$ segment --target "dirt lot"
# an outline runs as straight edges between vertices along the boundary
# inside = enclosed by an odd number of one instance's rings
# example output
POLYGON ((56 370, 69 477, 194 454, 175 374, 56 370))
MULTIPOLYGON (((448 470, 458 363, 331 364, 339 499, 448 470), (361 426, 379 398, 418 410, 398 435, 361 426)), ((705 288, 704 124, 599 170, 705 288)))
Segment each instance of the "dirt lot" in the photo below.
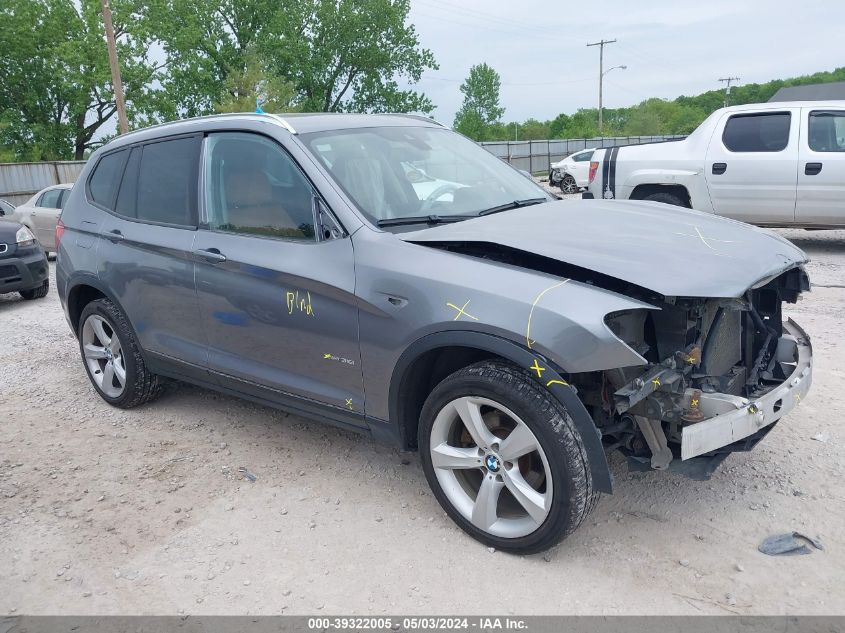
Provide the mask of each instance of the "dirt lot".
POLYGON ((543 556, 519 557, 489 551, 456 529, 429 493, 417 457, 373 444, 369 440, 246 402, 184 385, 175 387, 154 404, 128 412, 111 408, 94 395, 54 292, 41 301, 23 302, 15 295, 0 295, 0 614, 272 614, 277 613, 648 614, 842 614, 845 610, 845 522, 842 459, 845 379, 845 232, 782 232, 812 255, 811 278, 820 286, 788 312, 812 335, 815 348, 815 384, 808 399, 752 453, 732 455, 708 483, 660 473, 630 474, 621 458, 611 460, 617 487, 575 535, 543 556), (820 537, 827 549, 808 556, 773 558, 757 553, 757 544, 768 535, 795 529, 820 537), (252 484, 237 473, 242 465, 258 477, 252 484))

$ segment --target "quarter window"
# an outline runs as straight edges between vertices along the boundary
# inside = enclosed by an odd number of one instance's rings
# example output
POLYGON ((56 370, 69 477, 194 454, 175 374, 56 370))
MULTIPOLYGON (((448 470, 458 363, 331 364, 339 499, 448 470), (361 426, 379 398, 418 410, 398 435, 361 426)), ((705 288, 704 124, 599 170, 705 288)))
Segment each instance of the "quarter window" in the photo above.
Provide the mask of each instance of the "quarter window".
POLYGON ((92 200, 99 205, 109 209, 113 209, 114 200, 129 150, 124 149, 104 156, 98 162, 89 180, 89 193, 92 200))
POLYGON ((582 152, 577 154, 572 158, 576 162, 582 162, 589 161, 593 154, 593 150, 588 152, 582 152))
POLYGON ((817 152, 845 152, 845 111, 812 111, 809 117, 809 128, 808 141, 810 149, 817 152))
MULTIPOLYGON (((200 137, 196 136, 156 142, 144 145, 138 170, 135 216, 138 220, 184 226, 196 226, 196 197, 200 137)), ((131 212, 131 200, 126 215, 133 216, 131 212)))
POLYGON ((783 150, 788 146, 791 117, 790 112, 776 112, 761 114, 741 114, 731 116, 727 121, 723 135, 723 141, 728 150, 735 152, 778 152, 783 150))
POLYGON ((115 210, 118 214, 132 218, 137 218, 137 202, 138 172, 142 151, 142 147, 135 147, 130 152, 120 187, 115 205, 115 210))
POLYGON ((206 195, 210 229, 230 232, 309 241, 315 240, 313 203, 314 191, 308 181, 285 151, 275 143, 261 136, 245 133, 221 133, 208 136, 206 167, 206 195))

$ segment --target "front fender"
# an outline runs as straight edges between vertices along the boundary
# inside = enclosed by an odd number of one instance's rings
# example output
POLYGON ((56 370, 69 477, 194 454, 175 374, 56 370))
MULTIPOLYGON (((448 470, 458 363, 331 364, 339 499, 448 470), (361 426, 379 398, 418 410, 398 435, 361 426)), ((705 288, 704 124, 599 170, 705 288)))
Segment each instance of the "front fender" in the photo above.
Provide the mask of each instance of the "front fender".
POLYGON ((525 369, 566 408, 581 436, 588 459, 594 490, 612 494, 612 478, 601 440, 601 435, 573 387, 564 380, 557 365, 543 356, 504 338, 478 332, 459 330, 455 331, 445 331, 427 335, 417 340, 404 351, 396 363, 390 384, 389 399, 390 418, 395 424, 402 419, 402 382, 413 362, 423 354, 434 349, 452 347, 468 347, 485 351, 506 359, 525 369), (533 366, 542 367, 542 371, 530 371, 533 366))

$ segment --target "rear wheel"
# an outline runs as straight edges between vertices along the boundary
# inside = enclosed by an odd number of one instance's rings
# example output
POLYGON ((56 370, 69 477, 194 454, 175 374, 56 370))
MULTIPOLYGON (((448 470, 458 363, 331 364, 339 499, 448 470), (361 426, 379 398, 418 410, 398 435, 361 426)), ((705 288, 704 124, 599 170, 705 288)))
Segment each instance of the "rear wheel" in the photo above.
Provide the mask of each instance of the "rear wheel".
POLYGON ((668 192, 656 192, 647 196, 642 200, 658 202, 682 207, 689 208, 689 204, 676 194, 668 192))
POLYGON ((49 288, 49 280, 45 280, 41 285, 33 289, 23 290, 19 291, 19 293, 24 300, 31 300, 44 297, 48 294, 49 288))
POLYGON ((593 492, 588 462, 581 438, 570 416, 557 400, 520 369, 505 363, 488 361, 469 366, 450 375, 433 390, 423 407, 419 432, 419 444, 424 471, 435 496, 452 519, 470 535, 489 546, 516 553, 532 553, 547 549, 576 529, 594 506, 598 493, 593 492))
POLYGON ((572 194, 577 193, 578 189, 577 183, 572 175, 566 174, 560 184, 561 191, 565 194, 572 194))
POLYGON ((100 396, 110 404, 125 409, 131 408, 152 400, 161 393, 162 380, 147 369, 134 334, 123 312, 108 299, 98 299, 86 305, 81 314, 78 336, 83 361, 90 380, 100 396))

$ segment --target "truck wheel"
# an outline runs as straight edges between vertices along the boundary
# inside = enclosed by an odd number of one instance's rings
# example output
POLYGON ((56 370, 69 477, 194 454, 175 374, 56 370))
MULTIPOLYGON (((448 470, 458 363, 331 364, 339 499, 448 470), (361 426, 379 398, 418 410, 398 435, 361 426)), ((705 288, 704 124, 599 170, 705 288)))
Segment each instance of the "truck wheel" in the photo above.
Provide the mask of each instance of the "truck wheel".
POLYGON ((560 184, 561 191, 565 194, 573 194, 577 193, 578 189, 577 183, 572 175, 567 174, 563 179, 560 184))
POLYGON ((436 386, 425 402, 421 414, 418 440, 424 472, 435 497, 450 517, 469 535, 487 545, 505 551, 523 554, 534 553, 551 547, 578 527, 594 506, 599 494, 593 491, 589 464, 581 437, 564 407, 524 371, 504 362, 484 361, 454 372, 436 386))
POLYGON ((49 280, 44 280, 44 282, 39 286, 33 289, 23 290, 19 291, 19 293, 24 300, 31 300, 44 297, 48 294, 49 288, 49 280))
POLYGON ((677 195, 669 192, 656 192, 645 197, 643 200, 650 201, 659 202, 672 205, 686 208, 690 208, 689 204, 677 195))
POLYGON ((128 409, 155 399, 162 390, 162 380, 147 369, 134 334, 124 314, 114 303, 107 299, 98 299, 86 305, 80 316, 78 338, 83 361, 90 380, 101 397, 108 403, 120 408, 128 409))

